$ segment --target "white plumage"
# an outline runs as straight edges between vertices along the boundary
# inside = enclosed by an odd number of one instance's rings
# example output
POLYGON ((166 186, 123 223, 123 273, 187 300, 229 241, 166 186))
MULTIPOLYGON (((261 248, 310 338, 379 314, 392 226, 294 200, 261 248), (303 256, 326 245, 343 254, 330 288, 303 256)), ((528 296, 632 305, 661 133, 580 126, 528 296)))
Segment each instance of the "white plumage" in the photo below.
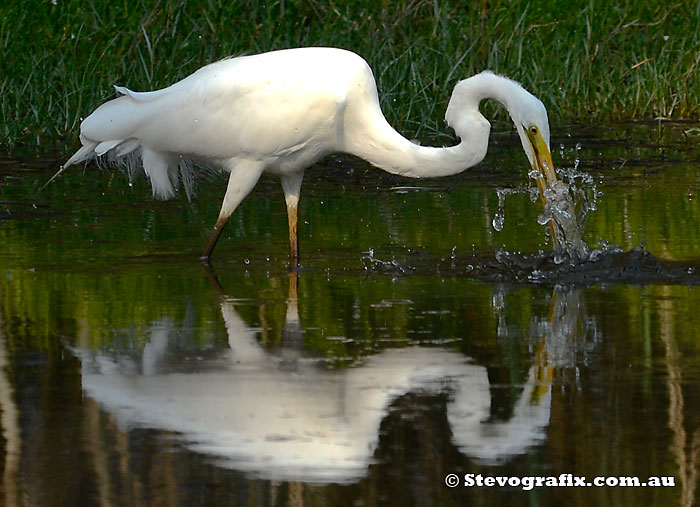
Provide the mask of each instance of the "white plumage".
POLYGON ((297 230, 297 210, 304 169, 333 151, 356 155, 389 172, 415 178, 451 175, 479 163, 486 155, 490 125, 478 110, 483 98, 493 98, 504 104, 512 117, 530 164, 551 180, 553 173, 549 148, 549 128, 546 110, 540 101, 513 81, 487 71, 457 83, 447 108, 446 119, 461 141, 457 146, 443 148, 423 147, 408 141, 389 125, 382 114, 372 71, 361 57, 349 51, 332 48, 299 48, 227 59, 208 65, 169 87, 157 91, 135 92, 123 87, 114 87, 122 95, 100 106, 81 123, 80 139, 83 145, 60 169, 97 157, 116 159, 139 155, 155 197, 165 199, 174 197, 181 169, 192 162, 220 168, 231 173, 220 214, 203 256, 208 259, 229 216, 255 185, 264 170, 280 175, 287 205, 290 230, 290 252, 293 265, 298 261, 297 230))

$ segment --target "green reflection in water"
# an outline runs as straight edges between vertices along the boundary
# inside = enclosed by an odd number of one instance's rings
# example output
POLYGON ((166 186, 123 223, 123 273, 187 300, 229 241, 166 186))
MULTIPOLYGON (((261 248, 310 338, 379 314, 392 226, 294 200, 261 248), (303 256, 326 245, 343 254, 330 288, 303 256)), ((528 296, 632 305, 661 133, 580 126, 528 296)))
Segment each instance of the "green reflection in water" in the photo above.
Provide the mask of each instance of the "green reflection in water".
MULTIPOLYGON (((439 478, 449 472, 495 474, 674 475, 680 486, 679 463, 684 463, 687 483, 699 464, 687 449, 698 435, 696 394, 700 353, 699 292, 680 286, 590 288, 583 290, 493 287, 463 279, 347 275, 329 278, 324 273, 303 273, 299 279, 297 309, 305 352, 327 368, 340 368, 392 348, 420 345, 458 351, 488 369, 492 420, 509 421, 542 342, 553 374, 551 414, 542 445, 500 464, 480 464, 454 449, 444 413, 449 394, 412 392, 394 401, 381 427, 375 461, 364 478, 350 486, 283 484, 313 497, 308 505, 350 504, 359 498, 376 505, 375 493, 411 503, 402 485, 408 479, 421 484, 419 491, 446 505, 468 501, 495 502, 521 498, 516 492, 482 489, 446 490, 439 478)), ((187 356, 207 358, 228 348, 221 303, 228 302, 271 355, 282 350, 290 302, 287 275, 269 278, 263 271, 221 271, 219 290, 195 260, 147 266, 123 266, 106 273, 75 273, 78 269, 6 269, 2 284, 3 333, 10 360, 6 371, 15 389, 20 414, 36 413, 43 422, 38 426, 24 426, 22 454, 33 466, 17 470, 32 486, 38 502, 58 490, 72 500, 93 502, 98 493, 114 501, 169 495, 190 499, 192 487, 208 481, 212 499, 238 498, 242 503, 255 503, 241 492, 251 487, 262 488, 253 496, 264 504, 280 483, 243 478, 212 465, 207 458, 188 453, 156 430, 123 430, 108 413, 100 412, 92 399, 81 397, 80 364, 65 347, 75 345, 109 353, 141 353, 157 327, 170 322, 169 344, 187 356), (106 463, 117 458, 124 463, 116 473, 106 463), (137 463, 145 461, 155 463, 145 469, 137 463)), ((649 497, 645 490, 537 490, 534 494, 548 505, 572 498, 581 506, 592 501, 633 503, 649 497)), ((682 493, 679 488, 655 491, 651 505, 664 505, 682 493)))
MULTIPOLYGON (((420 181, 390 176, 355 159, 331 158, 307 171, 301 204, 300 229, 302 262, 305 267, 336 272, 361 268, 363 254, 371 248, 380 260, 422 251, 443 258, 453 255, 491 254, 496 247, 526 253, 552 249, 544 228, 535 221, 542 209, 525 194, 509 195, 505 201, 505 227, 499 233, 490 226, 498 206, 495 188, 527 185, 522 154, 515 149, 497 150, 504 141, 495 138, 496 150, 482 166, 451 178, 420 181)), ((90 168, 70 171, 40 193, 35 193, 51 172, 50 167, 38 172, 9 163, 0 169, 0 240, 5 248, 4 262, 22 266, 84 262, 91 266, 143 256, 193 256, 200 252, 217 214, 226 181, 222 175, 209 177, 199 184, 198 195, 190 204, 183 196, 171 202, 153 201, 143 176, 130 187, 124 174, 90 168)), ((591 174, 603 195, 598 199, 598 210, 590 213, 584 237, 593 249, 601 238, 629 250, 643 243, 654 256, 668 260, 699 259, 700 242, 692 240, 700 236, 700 191, 693 151, 681 140, 680 127, 645 149, 631 139, 615 139, 604 146, 599 139, 583 140, 581 151, 568 138, 552 142, 558 166, 563 168, 577 166, 591 174)), ((218 262, 252 263, 275 272, 284 270, 287 230, 281 189, 277 177, 266 176, 234 215, 214 256, 218 262)), ((641 128, 615 131, 621 137, 639 136, 641 128)))
MULTIPOLYGON (((220 303, 227 300, 270 355, 284 349, 290 336, 286 219, 281 190, 275 178, 266 178, 233 216, 213 262, 221 289, 196 259, 217 213, 224 179, 202 181, 197 201, 153 202, 143 178, 130 188, 122 175, 92 169, 71 171, 38 195, 33 194, 52 171, 3 164, 0 174, 0 332, 5 378, 2 402, 5 499, 29 495, 32 503, 137 503, 170 497, 189 505, 204 497, 221 504, 291 504, 300 497, 308 505, 394 504, 455 505, 466 504, 633 504, 666 505, 696 498, 699 430, 700 300, 697 290, 681 286, 598 286, 582 289, 493 286, 472 281, 466 276, 441 277, 432 270, 399 277, 364 273, 369 248, 377 258, 420 266, 436 258, 476 254, 491 256, 497 247, 526 252, 549 248, 534 205, 522 194, 506 198, 506 227, 498 234, 489 225, 497 205, 495 187, 523 185, 521 152, 505 150, 490 154, 491 165, 448 180, 421 181, 419 191, 400 188, 417 182, 388 177, 363 165, 330 159, 307 174, 302 200, 301 253, 305 269, 299 277, 297 308, 304 352, 330 371, 346 372, 385 350, 420 345, 461 354, 488 371, 491 421, 509 421, 543 342, 552 376, 551 415, 540 444, 497 465, 478 462, 455 447, 446 414, 451 392, 410 392, 394 400, 380 427, 374 462, 360 481, 344 486, 256 480, 212 464, 156 428, 126 430, 81 391, 80 361, 68 351, 73 345, 96 351, 142 353, 158 324, 172 323, 171 342, 184 353, 209 357, 227 349, 228 337, 220 303), (444 475, 451 472, 497 475, 674 475, 677 485, 674 489, 537 489, 532 492, 444 487, 444 475)), ((660 259, 700 259, 697 168, 691 163, 666 159, 692 158, 692 152, 662 134, 657 148, 643 148, 625 141, 603 148, 583 135, 583 150, 565 140, 564 164, 580 158, 582 168, 592 173, 604 194, 589 219, 585 238, 593 247, 600 237, 629 249, 643 242, 660 259)))

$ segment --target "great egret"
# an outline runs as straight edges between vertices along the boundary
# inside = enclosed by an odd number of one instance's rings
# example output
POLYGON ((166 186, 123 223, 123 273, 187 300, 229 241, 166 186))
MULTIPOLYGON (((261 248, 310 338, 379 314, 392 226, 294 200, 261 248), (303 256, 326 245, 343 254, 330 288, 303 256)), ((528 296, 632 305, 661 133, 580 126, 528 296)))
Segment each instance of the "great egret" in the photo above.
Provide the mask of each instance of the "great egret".
MULTIPOLYGON (((530 447, 545 439, 551 411, 553 366, 548 362, 546 341, 562 342, 562 336, 537 336, 542 341, 510 416, 505 420, 489 421, 492 403, 488 369, 459 352, 438 347, 411 346, 377 352, 348 368, 319 368, 318 358, 306 351, 296 335, 284 331, 293 328, 303 335, 298 308, 297 273, 290 273, 286 317, 279 346, 273 352, 260 345, 257 333, 238 313, 236 301, 224 291, 213 272, 206 272, 219 296, 220 309, 228 337, 228 349, 211 350, 205 360, 198 351, 182 351, 170 337, 179 330, 170 317, 160 318, 149 326, 149 338, 140 354, 130 349, 102 351, 79 348, 70 348, 81 361, 81 384, 83 391, 125 427, 145 426, 176 433, 189 447, 214 457, 216 462, 268 479, 313 482, 355 482, 365 476, 380 439, 380 426, 395 399, 414 391, 448 394, 445 411, 452 442, 462 452, 484 463, 495 463, 529 451, 530 447)), ((569 310, 578 306, 562 306, 569 310)))
POLYGON ((480 101, 490 97, 502 103, 509 112, 535 175, 543 201, 548 183, 556 180, 549 147, 549 127, 546 109, 542 102, 511 79, 486 71, 456 83, 444 117, 462 142, 455 146, 443 148, 419 146, 400 135, 383 117, 372 70, 363 58, 344 49, 315 47, 290 49, 226 59, 204 67, 168 88, 147 92, 135 92, 123 87, 114 87, 122 96, 102 104, 81 123, 80 139, 83 145, 53 177, 71 165, 105 155, 118 160, 130 154, 139 156, 156 198, 173 198, 183 166, 192 162, 223 168, 230 174, 220 213, 202 256, 208 260, 230 216, 265 171, 280 175, 287 207, 291 265, 298 264, 298 205, 304 170, 332 151, 354 154, 391 173, 416 178, 436 177, 456 174, 480 162, 487 153, 490 123, 479 111, 480 101))

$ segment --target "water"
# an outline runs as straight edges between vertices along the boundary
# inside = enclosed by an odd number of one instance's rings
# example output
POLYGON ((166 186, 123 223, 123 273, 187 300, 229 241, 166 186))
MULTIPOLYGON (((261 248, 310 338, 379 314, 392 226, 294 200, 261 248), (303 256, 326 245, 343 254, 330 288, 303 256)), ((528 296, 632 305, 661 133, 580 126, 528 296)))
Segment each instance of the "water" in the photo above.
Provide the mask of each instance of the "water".
POLYGON ((207 505, 589 505, 690 505, 697 503, 700 375, 698 268, 700 257, 700 216, 695 146, 684 141, 683 127, 622 126, 600 131, 557 129, 555 165, 571 173, 571 200, 587 208, 584 241, 590 250, 584 260, 559 259, 539 218, 541 202, 532 202, 519 143, 498 135, 483 166, 458 177, 412 184, 344 158, 330 158, 306 175, 301 204, 301 270, 289 274, 284 200, 276 178, 265 178, 232 218, 208 270, 196 259, 215 219, 225 182, 212 176, 201 183, 194 201, 153 202, 144 180, 91 169, 69 171, 39 194, 33 194, 57 167, 45 161, 6 161, 0 164, 0 453, 3 462, 0 495, 6 505, 146 504, 207 505), (447 474, 494 476, 674 477, 674 487, 447 487, 447 474), (503 216, 500 232, 492 227, 496 216, 503 216))
MULTIPOLYGON (((601 195, 590 173, 579 170, 580 158, 575 158, 573 166, 556 169, 557 181, 547 181, 541 172, 534 169, 528 172, 528 177, 534 181, 541 181, 544 189, 541 195, 536 186, 497 189, 498 207, 492 221, 493 229, 501 233, 505 223, 504 205, 506 196, 521 193, 528 195, 533 204, 540 198, 543 204, 543 211, 537 218, 537 223, 546 227, 546 231, 551 236, 556 265, 568 261, 573 265, 589 259, 590 249, 583 239, 586 221, 589 213, 597 209, 597 200, 601 195)), ((560 149, 560 157, 566 161, 564 144, 560 149)), ((578 142, 575 149, 580 150, 582 145, 578 142)), ((594 256, 600 255, 600 250, 594 256)))

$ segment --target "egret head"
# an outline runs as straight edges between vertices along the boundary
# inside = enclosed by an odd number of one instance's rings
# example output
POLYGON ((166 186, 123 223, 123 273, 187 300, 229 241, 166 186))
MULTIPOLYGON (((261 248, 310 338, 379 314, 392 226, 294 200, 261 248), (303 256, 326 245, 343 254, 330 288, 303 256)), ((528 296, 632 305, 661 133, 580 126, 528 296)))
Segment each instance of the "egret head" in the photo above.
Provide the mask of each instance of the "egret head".
MULTIPOLYGON (((547 189, 553 187, 557 180, 550 149, 550 133, 546 108, 540 100, 520 86, 515 93, 505 102, 520 137, 521 143, 530 163, 532 169, 531 176, 535 179, 543 204, 547 204, 548 198, 546 193, 547 189)), ((559 244, 556 228, 550 221, 550 229, 555 246, 559 244)))
MULTIPOLYGON (((502 103, 508 111, 519 135, 521 143, 532 169, 531 173, 537 184, 541 199, 546 206, 547 200, 546 191, 556 183, 557 179, 550 150, 550 134, 548 118, 546 108, 540 100, 516 82, 488 71, 485 71, 459 83, 460 94, 468 99, 461 102, 470 104, 473 108, 478 108, 478 103, 485 98, 492 98, 502 103)), ((550 221, 553 240, 557 244, 557 238, 555 229, 550 221)))
MULTIPOLYGON (((523 148, 533 170, 539 173, 551 184, 556 178, 549 146, 549 138, 550 134, 547 110, 541 101, 515 81, 487 70, 457 83, 447 108, 446 117, 447 122, 463 140, 468 138, 475 125, 474 118, 485 120, 479 111, 479 104, 484 99, 490 98, 499 101, 506 107, 517 129, 523 148)), ((542 193, 545 187, 540 185, 544 180, 538 184, 542 193)))
POLYGON ((548 118, 546 109, 540 100, 521 87, 519 93, 508 101, 509 112, 518 132, 523 148, 531 166, 541 194, 544 201, 544 191, 549 183, 550 185, 557 180, 550 149, 550 135, 548 118))

